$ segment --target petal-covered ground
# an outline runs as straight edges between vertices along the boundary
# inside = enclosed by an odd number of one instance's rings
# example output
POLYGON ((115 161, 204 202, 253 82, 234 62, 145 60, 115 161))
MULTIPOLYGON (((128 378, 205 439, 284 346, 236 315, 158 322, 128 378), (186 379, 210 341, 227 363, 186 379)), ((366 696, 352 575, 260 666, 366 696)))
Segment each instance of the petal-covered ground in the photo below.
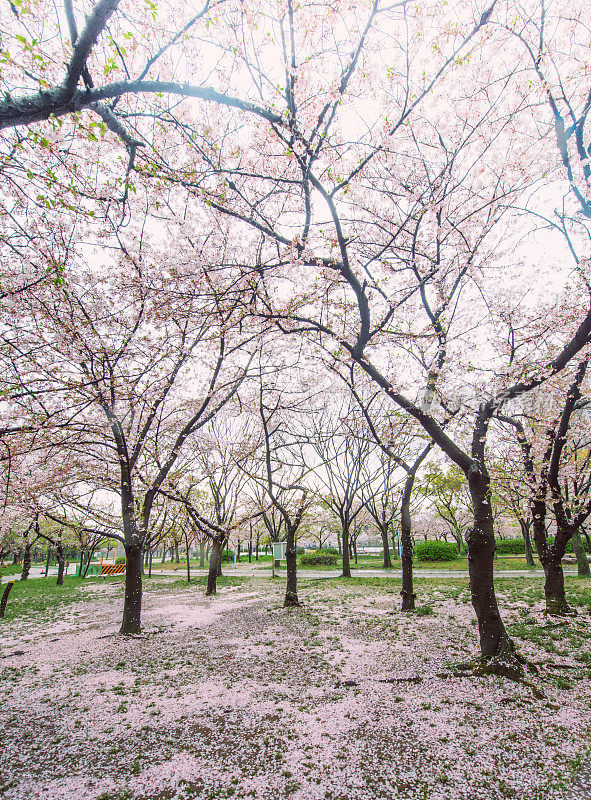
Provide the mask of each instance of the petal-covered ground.
POLYGON ((579 781, 591 747, 591 581, 569 580, 569 595, 580 612, 576 618, 548 619, 542 612, 540 581, 529 577, 498 582, 504 616, 521 653, 537 665, 540 674, 527 676, 535 688, 496 677, 458 677, 453 665, 477 654, 475 621, 464 579, 426 580, 419 582, 419 609, 411 615, 397 611, 399 582, 386 579, 304 581, 301 588, 302 609, 282 609, 282 583, 262 579, 226 582, 217 597, 204 598, 202 584, 160 579, 146 581, 142 637, 126 638, 116 635, 122 600, 121 582, 92 580, 70 589, 59 604, 26 608, 26 599, 14 598, 17 613, 0 627, 0 668, 2 672, 0 795, 5 800, 165 800, 169 798, 294 798, 304 800, 363 800, 382 797, 397 800, 463 800, 507 798, 550 800, 591 797, 579 781))

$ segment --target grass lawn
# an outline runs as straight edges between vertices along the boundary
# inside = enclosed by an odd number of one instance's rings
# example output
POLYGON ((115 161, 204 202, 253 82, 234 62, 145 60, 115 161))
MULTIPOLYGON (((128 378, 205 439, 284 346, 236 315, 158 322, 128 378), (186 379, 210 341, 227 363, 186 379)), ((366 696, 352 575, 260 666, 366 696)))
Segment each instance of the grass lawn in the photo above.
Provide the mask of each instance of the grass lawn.
POLYGON ((477 631, 466 577, 416 578, 417 612, 399 612, 399 576, 314 580, 301 575, 299 587, 302 608, 282 609, 284 579, 223 577, 217 597, 204 598, 204 577, 191 582, 164 576, 144 580, 143 633, 138 637, 118 637, 124 587, 121 577, 70 579, 58 588, 53 577, 14 585, 6 619, 0 621, 0 668, 2 683, 0 794, 3 800, 187 800, 294 798, 298 800, 460 800, 518 798, 525 800, 572 800, 586 796, 575 791, 580 766, 589 757, 591 692, 591 580, 567 578, 568 595, 579 616, 549 620, 542 612, 542 583, 536 576, 497 580, 502 615, 519 651, 538 669, 526 677, 532 686, 496 677, 459 677, 453 666, 477 653, 477 631))

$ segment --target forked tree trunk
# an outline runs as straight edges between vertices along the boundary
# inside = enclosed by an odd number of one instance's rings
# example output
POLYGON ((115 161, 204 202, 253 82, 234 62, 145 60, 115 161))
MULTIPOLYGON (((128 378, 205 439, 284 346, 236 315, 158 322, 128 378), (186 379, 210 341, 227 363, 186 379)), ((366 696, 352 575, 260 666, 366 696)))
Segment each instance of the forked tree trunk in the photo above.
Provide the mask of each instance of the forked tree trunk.
POLYGON ((210 596, 217 593, 217 579, 220 566, 223 544, 224 543, 214 538, 211 549, 209 569, 206 593, 206 596, 210 596))
POLYGON ((564 543, 564 547, 560 547, 560 531, 557 531, 557 536, 555 542, 551 547, 547 544, 545 519, 546 515, 546 504, 543 500, 535 499, 532 503, 532 512, 534 540, 539 558, 543 568, 545 577, 544 588, 546 612, 555 615, 570 615, 572 611, 566 599, 563 570, 561 560, 564 555, 567 539, 564 543))
POLYGON ((65 557, 62 543, 58 541, 56 548, 56 556, 58 567, 57 579, 56 584, 59 585, 63 585, 64 579, 65 557))
POLYGON ((125 595, 123 617, 120 634, 139 634, 141 629, 142 582, 142 550, 138 535, 134 535, 132 544, 125 544, 126 563, 125 584, 125 595))
POLYGON ((572 536, 572 540, 575 554, 577 559, 578 571, 578 575, 581 577, 587 577, 591 575, 590 567, 585 548, 579 531, 575 530, 572 536))
POLYGON ((287 582, 285 598, 284 603, 284 607, 293 607, 300 606, 297 591, 297 551, 295 541, 295 531, 288 529, 286 543, 286 560, 287 582))

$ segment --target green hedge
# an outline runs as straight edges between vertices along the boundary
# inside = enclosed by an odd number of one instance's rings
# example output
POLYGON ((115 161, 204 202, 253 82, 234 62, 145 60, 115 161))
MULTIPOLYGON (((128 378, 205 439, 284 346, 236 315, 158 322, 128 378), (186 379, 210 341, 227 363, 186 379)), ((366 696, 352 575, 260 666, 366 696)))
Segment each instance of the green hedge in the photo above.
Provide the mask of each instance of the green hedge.
POLYGON ((336 554, 320 550, 316 552, 304 554, 300 557, 300 563, 302 566, 307 565, 328 565, 332 566, 337 565, 338 557, 336 554))
POLYGON ((496 550, 497 554, 523 554, 526 552, 525 547, 525 542, 523 538, 516 538, 512 539, 496 539, 496 550))
MULTIPOLYGON (((574 546, 571 538, 567 544, 566 549, 566 553, 573 554, 574 552, 574 546)), ((591 553, 590 549, 585 536, 581 534, 581 538, 584 548, 587 553, 591 553)), ((548 537, 548 544, 551 545, 554 543, 554 537, 548 537)))
POLYGON ((454 544, 442 541, 425 541, 417 544, 414 549, 414 553, 418 561, 454 561, 458 556, 458 547, 454 544))
POLYGON ((116 564, 114 565, 121 565, 126 563, 126 556, 122 555, 116 558, 114 563, 116 564))

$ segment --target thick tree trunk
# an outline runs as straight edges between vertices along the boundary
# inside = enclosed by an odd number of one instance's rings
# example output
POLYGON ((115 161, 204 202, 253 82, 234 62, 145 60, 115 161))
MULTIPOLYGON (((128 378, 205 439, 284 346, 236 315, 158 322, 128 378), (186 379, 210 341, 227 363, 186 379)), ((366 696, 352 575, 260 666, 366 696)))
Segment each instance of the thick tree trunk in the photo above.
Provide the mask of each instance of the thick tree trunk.
POLYGON ((218 539, 214 539, 211 548, 206 597, 217 593, 217 581, 219 566, 221 559, 223 544, 218 539))
POLYGON ((382 539, 383 549, 383 569, 392 569, 392 563, 389 546, 388 531, 388 525, 384 525, 380 527, 380 534, 382 539))
POLYGON ((56 555, 58 566, 57 585, 63 585, 64 579, 65 558, 63 546, 59 540, 56 546, 56 555))
POLYGON ((349 532, 348 527, 345 523, 342 527, 342 573, 341 577, 351 578, 350 559, 349 532))
POLYGON ((494 524, 490 499, 490 480, 487 473, 473 468, 467 475, 474 508, 474 525, 467 534, 469 576, 472 602, 477 617, 482 658, 489 662, 494 662, 495 671, 499 673, 514 676, 521 673, 521 667, 515 654, 513 644, 507 633, 502 621, 495 594, 493 569, 495 550, 494 524))
POLYGON ((401 590, 402 602, 402 611, 414 611, 416 594, 414 592, 413 569, 413 545, 411 525, 410 506, 410 502, 414 480, 414 473, 407 477, 403 494, 401 508, 401 538, 402 560, 402 586, 401 590))
POLYGON ((572 540, 575 554, 577 559, 578 571, 578 575, 582 577, 587 577, 591 575, 591 572, 587 555, 580 533, 577 529, 572 536, 572 540))
POLYGON ((174 550, 174 562, 178 564, 180 561, 179 549, 178 542, 174 540, 174 546, 173 544, 174 550))
POLYGON ((21 580, 27 580, 30 572, 31 564, 31 545, 25 545, 23 553, 23 560, 22 565, 21 580))
POLYGON ((547 613, 557 615, 564 615, 573 613, 566 599, 564 579, 564 574, 560 558, 557 557, 553 547, 549 547, 542 563, 545 575, 545 581, 544 588, 547 613))
POLYGON ((138 535, 133 535, 131 544, 125 546, 126 562, 125 585, 125 595, 122 624, 119 634, 139 634, 141 627, 142 581, 142 550, 138 535))

